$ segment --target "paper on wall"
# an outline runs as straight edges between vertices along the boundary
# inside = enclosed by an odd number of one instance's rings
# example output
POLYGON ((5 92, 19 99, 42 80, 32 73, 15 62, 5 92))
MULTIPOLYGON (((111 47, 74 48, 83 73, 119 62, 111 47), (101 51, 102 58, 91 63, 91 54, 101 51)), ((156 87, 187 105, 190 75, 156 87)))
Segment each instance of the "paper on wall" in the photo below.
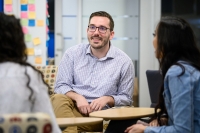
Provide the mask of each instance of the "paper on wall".
POLYGON ((35 0, 28 0, 29 5, 30 4, 34 4, 35 2, 35 0))
POLYGON ((23 4, 28 4, 28 0, 20 0, 20 3, 23 4))
POLYGON ((34 55, 34 48, 27 48, 26 51, 27 55, 32 56, 30 55, 34 55))
POLYGON ((28 14, 28 18, 31 19, 35 19, 36 17, 36 13, 34 12, 29 12, 28 14))
POLYGON ((22 26, 28 26, 28 19, 21 19, 20 22, 22 26))
POLYGON ((44 21, 42 20, 37 20, 37 26, 44 26, 44 21))
POLYGON ((38 45, 41 44, 41 41, 39 37, 33 39, 33 43, 34 45, 38 45))
POLYGON ((21 16, 20 14, 21 18, 28 18, 27 12, 21 12, 21 16))
POLYGON ((26 34, 28 33, 28 28, 26 27, 22 27, 23 33, 26 34))
POLYGON ((12 6, 11 4, 6 4, 4 7, 6 12, 12 12, 13 11, 12 6))
POLYGON ((35 55, 38 56, 42 55, 42 50, 37 48, 35 48, 35 55))
POLYGON ((4 4, 12 4, 12 0, 4 0, 4 4))
POLYGON ((23 35, 25 36, 25 42, 30 42, 31 40, 31 36, 32 35, 28 34, 23 35))
POLYGON ((42 64, 42 58, 40 57, 36 57, 35 60, 35 64, 42 64))
POLYGON ((35 4, 29 4, 28 7, 29 11, 35 11, 35 4))

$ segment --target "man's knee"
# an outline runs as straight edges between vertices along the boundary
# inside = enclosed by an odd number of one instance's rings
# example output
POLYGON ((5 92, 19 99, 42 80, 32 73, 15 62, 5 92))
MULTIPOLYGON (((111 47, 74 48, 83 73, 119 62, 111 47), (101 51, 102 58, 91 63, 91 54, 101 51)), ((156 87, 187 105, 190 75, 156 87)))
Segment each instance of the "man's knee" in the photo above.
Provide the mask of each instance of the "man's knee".
POLYGON ((50 97, 52 104, 56 104, 61 102, 66 103, 66 102, 73 103, 71 99, 65 95, 63 94, 53 94, 55 95, 51 96, 51 99, 50 97))
POLYGON ((68 97, 66 95, 60 94, 54 94, 51 98, 51 102, 55 112, 55 110, 63 110, 69 108, 73 109, 74 108, 74 104, 72 100, 68 97))

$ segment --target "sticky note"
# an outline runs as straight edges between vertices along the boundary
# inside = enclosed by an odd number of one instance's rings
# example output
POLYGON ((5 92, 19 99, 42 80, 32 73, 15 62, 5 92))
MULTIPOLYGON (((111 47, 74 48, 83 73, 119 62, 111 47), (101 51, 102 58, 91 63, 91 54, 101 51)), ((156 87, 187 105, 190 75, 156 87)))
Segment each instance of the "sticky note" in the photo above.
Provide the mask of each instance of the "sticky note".
POLYGON ((49 21, 47 17, 46 19, 46 21, 47 27, 49 25, 49 21))
POLYGON ((44 21, 42 20, 37 20, 37 26, 44 26, 44 21))
POLYGON ((28 9, 30 11, 35 11, 35 4, 29 4, 28 9))
POLYGON ((29 12, 28 14, 28 18, 31 19, 35 19, 36 17, 36 13, 34 12, 29 12))
POLYGON ((27 11, 28 9, 27 10, 27 5, 21 5, 21 11, 27 11))
POLYGON ((35 26, 35 20, 34 19, 30 19, 28 22, 28 26, 33 26, 31 27, 35 26))
POLYGON ((26 0, 20 0, 21 4, 28 4, 28 1, 26 0))
POLYGON ((46 16, 49 17, 49 14, 47 9, 46 12, 46 16))
POLYGON ((47 25, 46 27, 46 33, 50 32, 49 31, 49 29, 47 25))
POLYGON ((21 19, 20 22, 22 26, 28 26, 28 19, 21 19))
POLYGON ((33 39, 33 43, 34 45, 38 45, 41 44, 41 41, 39 37, 33 39))
POLYGON ((12 12, 12 5, 10 4, 6 4, 5 7, 4 7, 6 12, 12 12))
POLYGON ((40 49, 35 48, 35 55, 38 56, 42 55, 42 50, 40 49))
POLYGON ((35 59, 35 63, 38 64, 42 64, 42 58, 40 57, 36 57, 35 59))
POLYGON ((12 4, 12 0, 4 0, 4 4, 12 4))
POLYGON ((47 40, 46 43, 46 47, 49 47, 49 44, 47 40))
POLYGON ((26 34, 28 33, 28 28, 26 27, 22 27, 23 33, 26 34))
POLYGON ((21 12, 21 16, 20 14, 21 18, 27 18, 28 16, 27 17, 27 12, 21 12))
POLYGON ((30 4, 34 4, 35 2, 35 0, 28 0, 29 5, 30 4))
POLYGON ((26 34, 24 35, 25 39, 25 42, 30 42, 31 40, 31 35, 30 34, 26 34))
POLYGON ((27 48, 26 50, 26 54, 30 56, 30 55, 34 55, 34 48, 27 48))
POLYGON ((50 38, 48 34, 47 33, 46 40, 49 41, 50 39, 50 38))

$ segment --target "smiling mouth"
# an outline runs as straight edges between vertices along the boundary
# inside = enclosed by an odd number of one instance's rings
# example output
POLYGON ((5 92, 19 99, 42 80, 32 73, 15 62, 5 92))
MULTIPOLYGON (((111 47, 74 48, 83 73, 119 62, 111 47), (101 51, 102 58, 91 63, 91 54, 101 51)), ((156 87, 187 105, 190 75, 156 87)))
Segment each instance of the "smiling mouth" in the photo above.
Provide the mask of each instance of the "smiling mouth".
POLYGON ((103 39, 99 37, 91 37, 91 40, 96 41, 101 41, 103 39))
POLYGON ((92 40, 102 40, 102 38, 98 37, 91 37, 92 40))

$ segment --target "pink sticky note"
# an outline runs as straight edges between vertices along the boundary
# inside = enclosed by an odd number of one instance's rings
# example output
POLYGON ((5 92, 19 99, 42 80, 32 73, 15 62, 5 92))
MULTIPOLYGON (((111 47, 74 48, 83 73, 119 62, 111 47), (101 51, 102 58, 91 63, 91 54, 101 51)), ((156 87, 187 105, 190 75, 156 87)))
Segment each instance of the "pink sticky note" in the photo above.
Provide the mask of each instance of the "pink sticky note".
POLYGON ((49 14, 47 9, 46 12, 46 16, 50 15, 49 14))
POLYGON ((12 12, 12 5, 10 4, 6 4, 5 7, 5 11, 8 12, 12 12))
POLYGON ((48 4, 46 4, 46 8, 49 8, 48 4))
POLYGON ((30 12, 31 11, 35 11, 35 5, 33 4, 29 4, 28 8, 30 12))
POLYGON ((46 31, 48 34, 49 29, 47 25, 46 27, 46 31))
POLYGON ((26 34, 28 33, 28 28, 26 27, 22 27, 23 33, 26 34))
POLYGON ((21 18, 28 18, 27 12, 21 12, 21 18))

